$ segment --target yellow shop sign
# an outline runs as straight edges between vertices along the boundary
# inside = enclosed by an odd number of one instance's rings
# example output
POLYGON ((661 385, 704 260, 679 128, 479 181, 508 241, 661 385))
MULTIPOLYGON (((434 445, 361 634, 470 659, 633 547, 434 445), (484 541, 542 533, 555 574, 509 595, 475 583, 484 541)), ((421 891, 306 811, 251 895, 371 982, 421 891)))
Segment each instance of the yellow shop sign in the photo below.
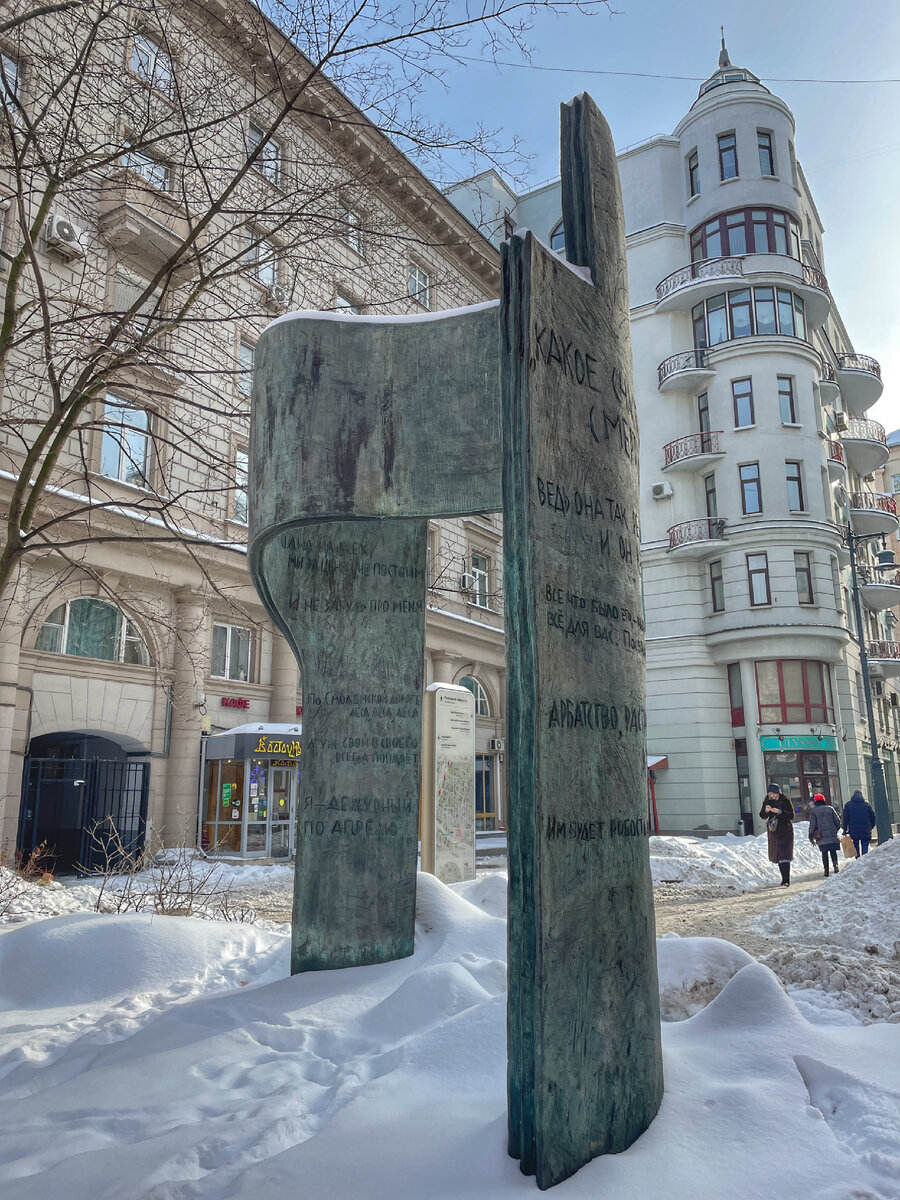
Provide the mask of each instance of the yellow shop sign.
POLYGON ((299 758, 301 750, 301 744, 299 738, 288 741, 263 735, 259 739, 258 744, 253 752, 259 754, 273 754, 292 759, 299 758))

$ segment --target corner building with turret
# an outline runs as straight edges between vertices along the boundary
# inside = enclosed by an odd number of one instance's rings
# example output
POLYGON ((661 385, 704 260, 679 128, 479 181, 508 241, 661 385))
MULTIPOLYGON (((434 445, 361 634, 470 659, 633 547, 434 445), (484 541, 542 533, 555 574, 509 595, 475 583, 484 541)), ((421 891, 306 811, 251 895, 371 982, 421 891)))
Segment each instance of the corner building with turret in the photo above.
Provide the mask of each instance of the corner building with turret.
MULTIPOLYGON (((900 649, 892 634, 900 577, 874 570, 875 556, 898 525, 895 499, 874 481, 889 456, 884 429, 866 415, 883 391, 879 363, 854 348, 829 289, 824 268, 822 223, 794 150, 795 124, 788 106, 747 69, 733 66, 723 42, 719 65, 671 136, 657 137, 618 155, 625 211, 635 384, 641 438, 642 556, 647 633, 648 749, 661 832, 759 832, 758 810, 769 780, 777 782, 804 818, 814 793, 823 792, 839 809, 857 786, 871 799, 870 745, 845 532, 867 535, 857 546, 860 598, 878 746, 884 765, 891 820, 899 820, 897 767, 900 726, 900 649)), ((564 254, 559 182, 517 196, 492 171, 451 189, 450 198, 497 241, 524 226, 564 254)))

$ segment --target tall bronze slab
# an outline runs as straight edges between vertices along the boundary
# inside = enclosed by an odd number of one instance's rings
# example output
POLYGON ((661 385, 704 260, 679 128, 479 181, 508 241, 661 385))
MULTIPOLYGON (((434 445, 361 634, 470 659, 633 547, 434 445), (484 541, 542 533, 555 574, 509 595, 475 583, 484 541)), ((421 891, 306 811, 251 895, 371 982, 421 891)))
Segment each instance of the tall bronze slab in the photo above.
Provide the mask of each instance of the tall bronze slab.
POLYGON ((596 1155, 625 1150, 655 1117, 663 1090, 658 991, 645 792, 644 635, 639 553, 638 437, 633 395, 623 216, 613 143, 606 123, 589 97, 580 97, 562 109, 562 186, 567 258, 592 273, 590 282, 529 235, 513 237, 502 249, 501 354, 509 775, 509 1151, 544 1189, 558 1183, 596 1155))
POLYGON ((268 611, 291 645, 302 668, 304 694, 292 942, 292 972, 389 961, 413 953, 425 629, 425 519, 500 508, 500 425, 497 305, 488 305, 418 320, 334 319, 325 314, 299 314, 272 324, 263 334, 256 350, 250 457, 250 571, 268 611))

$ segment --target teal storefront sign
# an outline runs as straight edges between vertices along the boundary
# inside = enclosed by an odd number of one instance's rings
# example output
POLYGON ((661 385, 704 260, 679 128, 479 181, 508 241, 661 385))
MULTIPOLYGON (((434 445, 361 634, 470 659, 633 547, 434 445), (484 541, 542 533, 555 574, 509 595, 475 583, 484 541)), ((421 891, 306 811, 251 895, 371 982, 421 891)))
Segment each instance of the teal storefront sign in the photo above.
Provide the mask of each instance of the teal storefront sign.
POLYGON ((837 752, 837 739, 833 736, 828 736, 802 735, 800 736, 761 736, 760 741, 762 751, 779 751, 792 750, 837 752))

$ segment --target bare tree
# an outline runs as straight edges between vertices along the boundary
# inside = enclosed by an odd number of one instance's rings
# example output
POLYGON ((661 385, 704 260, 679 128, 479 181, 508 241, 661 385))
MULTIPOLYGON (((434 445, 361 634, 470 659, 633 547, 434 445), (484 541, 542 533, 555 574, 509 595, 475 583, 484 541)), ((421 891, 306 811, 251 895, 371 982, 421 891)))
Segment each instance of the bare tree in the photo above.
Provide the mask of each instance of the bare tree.
POLYGON ((495 269, 473 232, 468 249, 459 223, 396 146, 435 172, 448 155, 499 159, 498 138, 482 128, 463 138, 421 116, 417 102, 423 87, 464 50, 524 52, 528 23, 540 11, 605 9, 609 0, 491 0, 474 8, 456 0, 415 0, 402 6, 370 0, 274 0, 261 9, 239 0, 66 0, 44 3, 10 0, 0 27, 0 218, 0 480, 6 513, 0 557, 0 594, 25 556, 53 553, 56 561, 84 566, 84 545, 118 541, 175 542, 210 572, 208 549, 242 539, 249 369, 256 332, 284 307, 365 306, 367 311, 396 311, 421 301, 405 272, 410 250, 431 253, 421 287, 440 287, 441 252, 463 255, 475 281, 495 269), (353 280, 345 295, 333 289, 340 278, 353 280))

